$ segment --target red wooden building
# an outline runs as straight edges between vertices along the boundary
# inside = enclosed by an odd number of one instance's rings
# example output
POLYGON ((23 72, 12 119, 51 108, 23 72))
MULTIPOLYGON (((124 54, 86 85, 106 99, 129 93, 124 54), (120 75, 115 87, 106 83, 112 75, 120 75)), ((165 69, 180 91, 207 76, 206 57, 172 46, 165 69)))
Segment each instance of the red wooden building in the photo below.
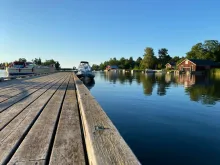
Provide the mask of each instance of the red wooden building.
POLYGON ((108 65, 106 68, 106 70, 109 70, 107 71, 112 70, 117 70, 118 68, 118 66, 114 65, 110 65, 112 66, 108 65))
POLYGON ((215 62, 210 60, 206 60, 192 59, 186 59, 184 60, 180 63, 177 65, 179 71, 191 71, 189 72, 197 71, 201 71, 208 70, 212 68, 219 68, 220 66, 220 64, 219 64, 215 62))
POLYGON ((166 69, 174 69, 175 67, 175 63, 168 63, 164 66, 166 66, 166 69))

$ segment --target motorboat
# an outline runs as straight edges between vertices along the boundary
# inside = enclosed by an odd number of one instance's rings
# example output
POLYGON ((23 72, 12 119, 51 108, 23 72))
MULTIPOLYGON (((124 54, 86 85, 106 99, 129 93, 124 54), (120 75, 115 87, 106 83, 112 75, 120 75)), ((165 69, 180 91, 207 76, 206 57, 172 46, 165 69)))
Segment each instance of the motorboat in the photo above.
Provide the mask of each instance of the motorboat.
POLYGON ((89 62, 85 61, 81 61, 79 67, 78 66, 78 71, 76 75, 77 75, 77 77, 81 79, 82 78, 86 79, 90 78, 88 79, 93 79, 95 76, 93 72, 92 73, 92 68, 90 67, 89 62))
POLYGON ((51 73, 55 72, 55 65, 53 64, 49 66, 43 66, 35 65, 34 63, 30 62, 24 62, 16 61, 14 62, 7 67, 6 66, 6 71, 8 75, 25 75, 30 74, 47 73, 51 73))

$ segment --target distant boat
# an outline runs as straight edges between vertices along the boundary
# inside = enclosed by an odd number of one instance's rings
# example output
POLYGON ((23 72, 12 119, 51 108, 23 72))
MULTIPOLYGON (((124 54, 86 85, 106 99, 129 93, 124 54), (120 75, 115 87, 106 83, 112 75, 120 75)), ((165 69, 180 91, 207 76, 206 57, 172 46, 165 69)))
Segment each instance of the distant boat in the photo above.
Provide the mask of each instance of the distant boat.
POLYGON ((33 64, 35 63, 29 62, 22 62, 16 61, 14 62, 10 65, 11 66, 6 67, 6 71, 8 75, 25 75, 29 74, 44 73, 51 73, 55 72, 55 66, 54 64, 50 66, 40 66, 33 64))
POLYGON ((77 77, 81 79, 82 78, 88 79, 87 78, 93 79, 95 76, 93 72, 92 73, 92 68, 90 67, 89 62, 85 61, 81 61, 79 67, 78 66, 78 71, 76 75, 77 75, 77 77))
POLYGON ((157 71, 150 69, 145 69, 145 73, 155 73, 157 71))

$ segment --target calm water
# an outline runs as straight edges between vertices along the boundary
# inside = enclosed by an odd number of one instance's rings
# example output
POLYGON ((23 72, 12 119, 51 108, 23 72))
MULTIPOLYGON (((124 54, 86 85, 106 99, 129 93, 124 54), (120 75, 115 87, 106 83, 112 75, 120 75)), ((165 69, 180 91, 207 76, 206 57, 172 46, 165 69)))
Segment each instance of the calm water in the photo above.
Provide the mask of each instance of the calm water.
POLYGON ((159 165, 193 165, 197 164, 204 165, 220 165, 220 79, 211 79, 200 76, 185 76, 175 77, 171 75, 146 75, 137 73, 133 75, 129 74, 118 74, 110 72, 96 72, 95 83, 89 87, 91 91, 118 129, 121 134, 137 156, 142 164, 159 165))

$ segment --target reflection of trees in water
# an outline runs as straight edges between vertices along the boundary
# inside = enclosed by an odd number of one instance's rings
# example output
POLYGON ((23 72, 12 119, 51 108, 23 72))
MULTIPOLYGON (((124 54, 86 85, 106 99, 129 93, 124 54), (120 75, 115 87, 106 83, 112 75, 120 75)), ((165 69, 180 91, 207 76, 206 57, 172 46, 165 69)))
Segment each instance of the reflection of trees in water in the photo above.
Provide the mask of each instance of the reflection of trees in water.
POLYGON ((148 75, 142 74, 140 76, 140 81, 142 82, 144 91, 144 94, 148 95, 152 95, 154 84, 155 86, 156 81, 155 77, 152 73, 152 75, 148 75))
POLYGON ((196 83, 192 86, 185 89, 186 93, 189 95, 191 100, 199 102, 199 101, 203 104, 215 104, 216 102, 216 101, 220 100, 220 80, 216 79, 211 79, 207 80, 207 77, 203 77, 201 76, 197 78, 196 79, 196 83))
POLYGON ((109 81, 114 83, 114 85, 117 81, 119 74, 115 72, 104 72, 106 73, 102 74, 104 79, 106 80, 104 81, 109 81))
POLYGON ((167 95, 166 94, 166 89, 171 85, 172 81, 172 77, 170 77, 169 82, 166 78, 164 74, 152 74, 146 75, 142 74, 140 77, 140 81, 142 82, 144 90, 144 94, 149 95, 151 95, 156 84, 157 84, 157 94, 161 96, 167 95))
POLYGON ((151 95, 156 84, 158 85, 157 92, 157 94, 161 96, 166 95, 166 88, 168 88, 172 82, 172 77, 166 77, 166 80, 164 74, 154 75, 156 74, 150 74, 148 75, 140 73, 130 74, 132 73, 122 73, 110 72, 106 72, 103 77, 104 77, 105 80, 115 83, 118 81, 119 82, 122 84, 126 83, 124 82, 129 82, 130 86, 132 83, 134 78, 136 80, 137 84, 143 84, 144 94, 149 95, 151 95))
POLYGON ((120 73, 112 71, 108 71, 110 72, 106 72, 103 77, 104 77, 105 80, 115 83, 118 81, 119 82, 122 84, 127 83, 125 82, 129 82, 130 86, 131 85, 133 80, 133 75, 132 77, 131 73, 120 73))
POLYGON ((178 84, 184 85, 186 94, 188 94, 191 100, 199 102, 199 101, 203 104, 214 104, 217 102, 216 101, 220 100, 220 78, 210 78, 206 76, 184 75, 162 74, 154 74, 148 75, 140 73, 135 73, 132 75, 129 73, 119 73, 109 72, 102 74, 102 75, 106 81, 109 81, 115 83, 119 82, 119 83, 123 84, 128 82, 132 84, 134 78, 137 84, 142 84, 144 93, 146 95, 152 95, 154 89, 156 88, 158 96, 162 96, 166 95, 167 91, 171 85, 176 86, 178 86, 178 84))
POLYGON ((157 90, 157 94, 161 96, 166 95, 166 90, 171 84, 172 79, 171 75, 159 74, 160 75, 155 75, 156 77, 158 87, 157 90))
POLYGON ((143 74, 139 73, 136 73, 138 74, 134 74, 134 77, 138 85, 142 84, 141 83, 140 76, 143 74))

